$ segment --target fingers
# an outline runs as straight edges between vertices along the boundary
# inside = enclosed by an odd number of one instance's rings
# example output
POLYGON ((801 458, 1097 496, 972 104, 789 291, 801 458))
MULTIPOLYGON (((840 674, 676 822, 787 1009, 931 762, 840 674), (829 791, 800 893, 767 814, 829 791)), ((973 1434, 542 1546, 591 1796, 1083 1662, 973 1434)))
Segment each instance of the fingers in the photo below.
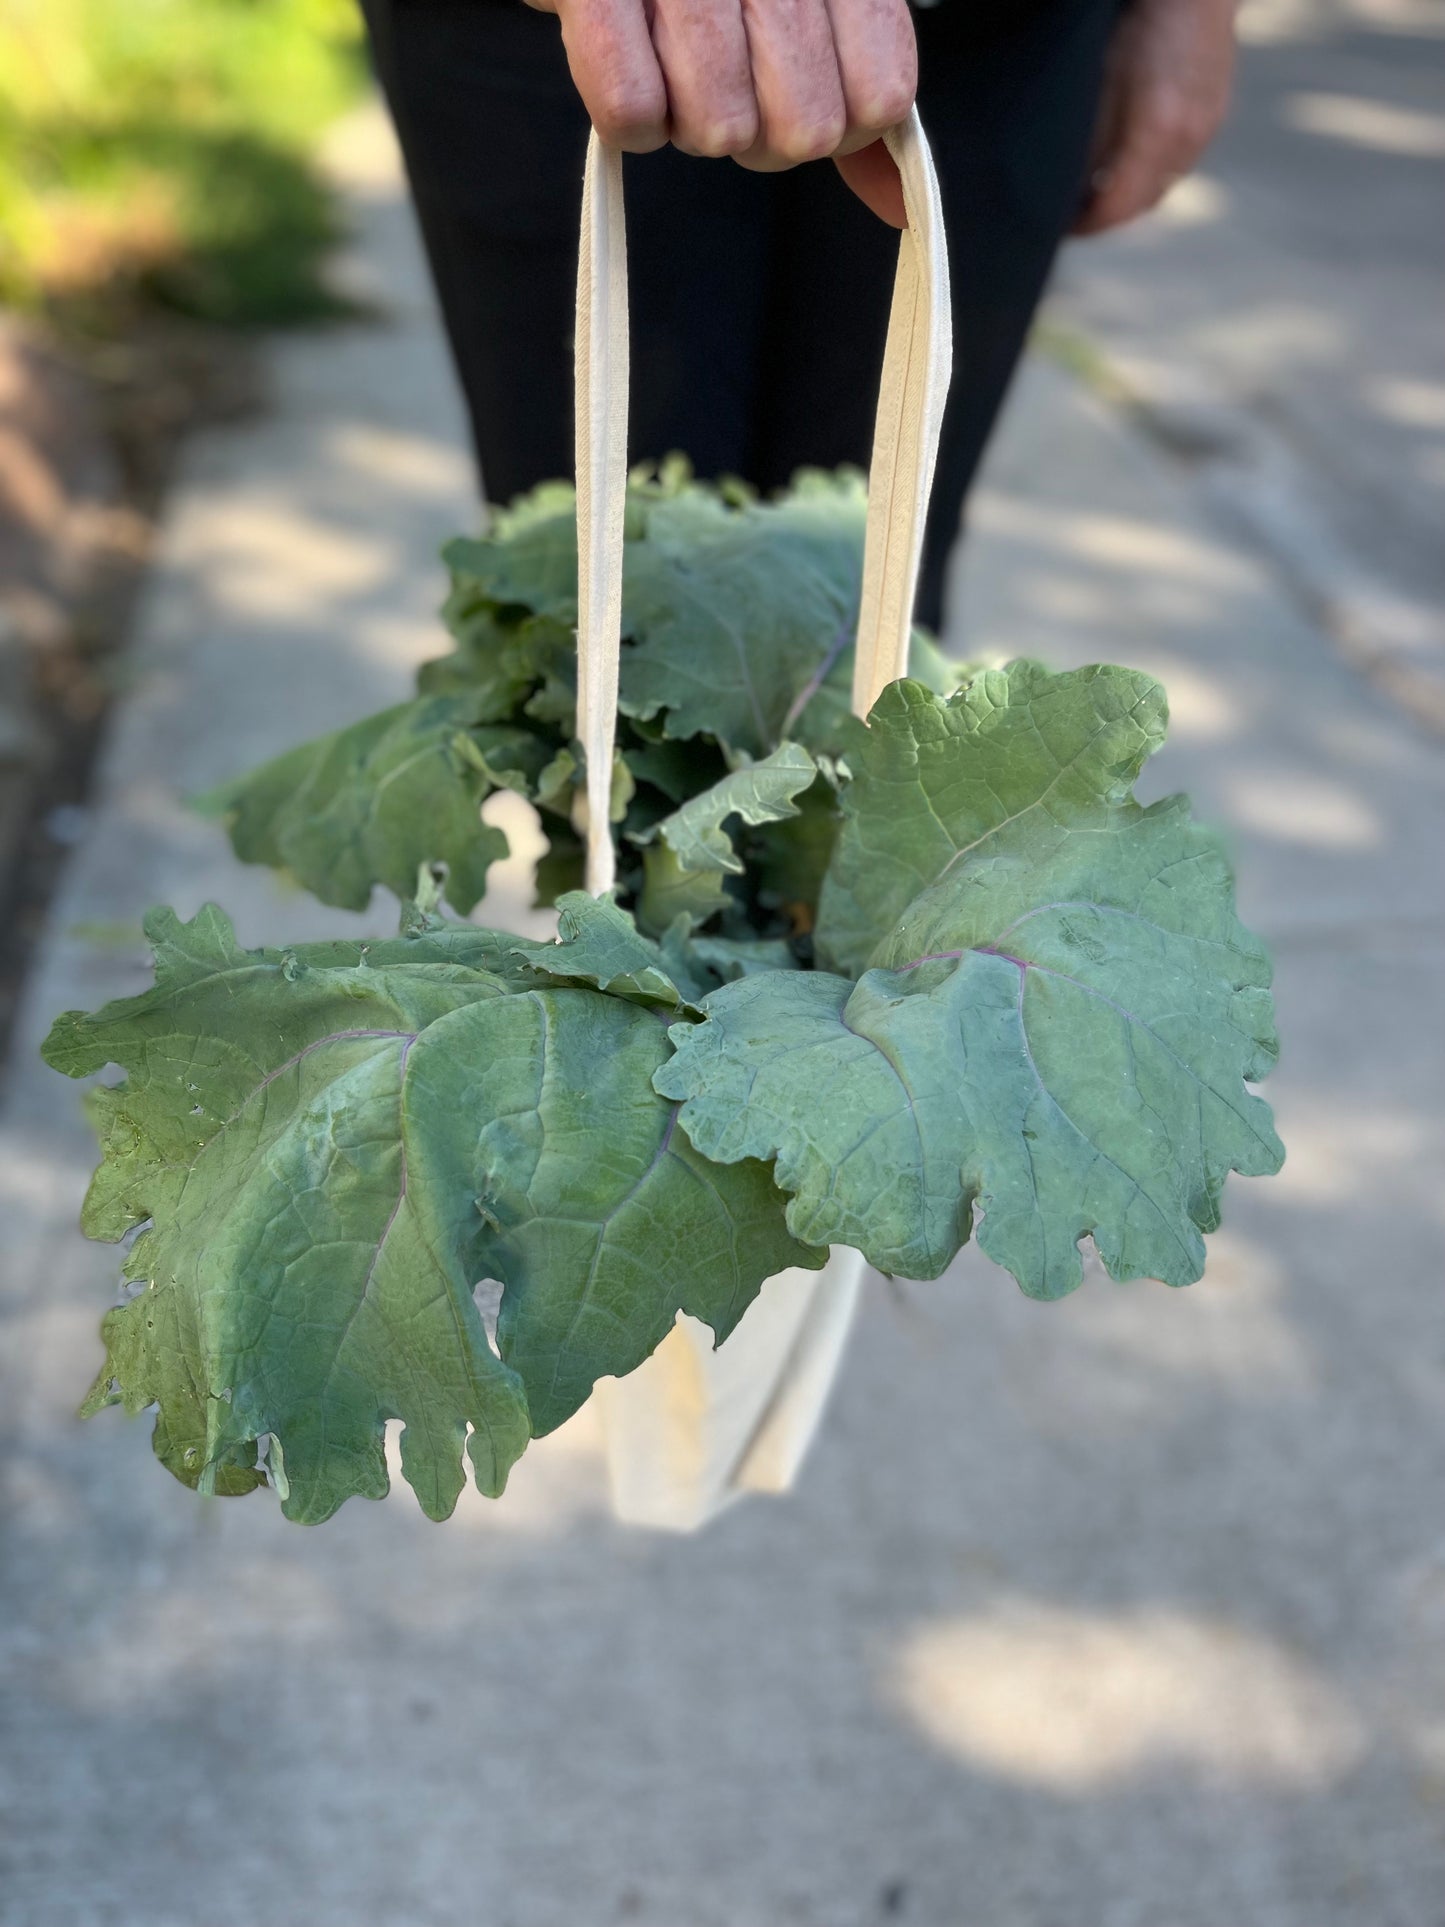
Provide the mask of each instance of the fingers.
MULTIPOLYGON (((760 115, 757 146, 738 157, 745 166, 773 170, 829 155, 848 155, 870 147, 882 132, 905 118, 912 107, 917 85, 916 42, 906 0, 741 0, 760 115)), ((876 159, 857 171, 859 180, 891 200, 887 182, 890 165, 876 159)))
POLYGON ((673 143, 687 153, 709 156, 737 155, 753 147, 760 133, 759 111, 754 91, 747 35, 739 5, 718 6, 715 0, 653 0, 652 41, 666 86, 673 143))
POLYGON ((917 88, 917 51, 912 19, 905 0, 827 0, 848 125, 838 152, 846 154, 869 147, 881 133, 905 120, 912 108, 917 88))
POLYGON ((848 131, 845 99, 826 0, 743 0, 742 8, 758 112, 758 138, 738 159, 744 166, 769 172, 833 155, 848 131))
POLYGON ((1176 181, 1191 170, 1220 127, 1227 111, 1233 70, 1235 0, 1134 0, 1113 33, 1089 194, 1073 232, 1092 235, 1129 221, 1153 207, 1176 181))
POLYGON ((648 152, 665 144, 668 138, 668 92, 654 48, 643 0, 555 0, 572 77, 599 137, 609 145, 630 152, 648 152))
POLYGON ((1073 230, 1080 235, 1096 234, 1129 221, 1153 208, 1176 182, 1190 171, 1217 129, 1217 118, 1199 115, 1191 98, 1167 86, 1151 87, 1123 107, 1114 141, 1100 153, 1093 178, 1091 195, 1073 230))
POLYGON ((917 87, 917 55, 907 0, 528 0, 540 9, 558 11, 572 77, 601 139, 626 151, 647 152, 670 139, 687 153, 733 156, 750 169, 772 171, 835 155, 844 179, 879 216, 897 227, 905 224, 898 172, 877 137, 908 116, 917 87))

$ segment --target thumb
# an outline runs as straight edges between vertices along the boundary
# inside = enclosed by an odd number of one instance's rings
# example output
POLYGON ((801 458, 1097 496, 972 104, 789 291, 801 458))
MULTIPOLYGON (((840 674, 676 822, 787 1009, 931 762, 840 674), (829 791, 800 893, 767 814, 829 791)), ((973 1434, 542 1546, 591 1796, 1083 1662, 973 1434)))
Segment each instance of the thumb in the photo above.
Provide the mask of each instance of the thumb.
POLYGON ((853 153, 834 156, 834 163, 847 186, 859 197, 870 210, 888 225, 901 229, 908 225, 899 170, 883 141, 879 139, 853 153))

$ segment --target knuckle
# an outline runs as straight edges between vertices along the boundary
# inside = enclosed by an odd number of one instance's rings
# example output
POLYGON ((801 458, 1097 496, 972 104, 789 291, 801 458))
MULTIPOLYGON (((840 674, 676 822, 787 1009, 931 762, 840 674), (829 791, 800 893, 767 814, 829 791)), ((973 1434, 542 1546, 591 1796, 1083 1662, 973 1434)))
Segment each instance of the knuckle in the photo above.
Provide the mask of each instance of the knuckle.
POLYGON ((1152 144, 1171 153, 1193 155, 1202 149, 1217 131, 1218 119, 1207 104, 1199 102, 1176 90, 1161 91, 1154 104, 1151 119, 1152 144))
POLYGON ((697 153, 712 158, 732 157, 741 154, 753 145, 757 135, 756 117, 737 115, 708 123, 690 132, 690 143, 697 153))
POLYGON ((892 80, 882 84, 868 96, 857 118, 862 127, 881 131, 895 126, 907 118, 914 104, 916 87, 910 80, 892 80))
POLYGON ((842 141, 847 126, 842 110, 829 115, 809 118, 782 129, 773 144, 776 152, 789 164, 801 164, 821 159, 834 153, 842 141))
POLYGON ((605 88, 590 105, 592 121, 600 137, 609 144, 623 147, 661 144, 664 108, 654 89, 621 82, 605 88))

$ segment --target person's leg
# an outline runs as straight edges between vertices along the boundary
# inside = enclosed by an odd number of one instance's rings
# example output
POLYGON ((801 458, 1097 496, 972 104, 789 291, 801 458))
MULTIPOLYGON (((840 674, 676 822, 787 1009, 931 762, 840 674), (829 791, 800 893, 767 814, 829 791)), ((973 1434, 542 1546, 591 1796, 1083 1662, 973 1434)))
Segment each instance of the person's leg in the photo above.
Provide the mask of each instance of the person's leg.
POLYGON ((562 58, 556 21, 510 0, 363 0, 377 71, 398 132, 440 306, 465 398, 486 493, 502 502, 541 480, 571 475, 573 464, 571 348, 580 185, 588 124, 562 58))
POLYGON ((868 466, 898 246, 898 234, 864 207, 829 162, 766 178, 774 184, 778 207, 766 277, 767 309, 760 358, 760 386, 749 437, 746 477, 766 492, 784 487, 800 466, 868 466))
MULTIPOLYGON (((799 465, 867 464, 896 240, 847 193, 828 164, 770 177, 667 152, 627 161, 633 333, 631 448, 637 459, 683 449, 704 475, 736 471, 766 489, 782 485, 799 465)), ((378 66, 398 127, 489 494, 499 500, 572 467, 572 298, 585 119, 570 82, 555 21, 510 0, 365 0, 378 66)), ((965 497, 1014 368, 1051 263, 1080 194, 1108 34, 1119 0, 949 0, 918 15, 921 109, 938 162, 953 266, 956 363, 918 599, 920 620, 939 623, 945 570, 965 497)))
MULTIPOLYGON (((501 502, 547 478, 570 475, 573 464, 573 315, 580 194, 588 124, 569 77, 556 20, 510 0, 364 0, 374 59, 402 144, 422 232, 468 410, 486 493, 501 502)), ((754 405, 767 242, 775 179, 666 151, 626 160, 632 371, 629 442, 633 461, 684 451, 704 476, 743 472, 754 405)))
MULTIPOLYGON (((1058 245, 1079 202, 1102 77, 1103 53, 1119 0, 943 0, 916 15, 920 62, 919 106, 940 176, 952 274, 955 365, 932 502, 917 609, 920 621, 936 629, 941 621, 945 571, 966 496, 1019 357, 1058 245)), ((763 384, 754 431, 749 478, 772 489, 805 463, 869 462, 877 388, 897 247, 896 238, 845 190, 832 167, 811 167, 780 178, 781 211, 770 278, 763 384)))
POLYGON ((761 340, 768 272, 768 238, 774 224, 779 177, 748 172, 728 162, 694 158, 670 148, 624 159, 631 331, 629 449, 633 462, 683 452, 701 477, 750 476, 748 435, 757 412, 763 358, 761 340))
POLYGON ((936 629, 941 623, 946 571, 966 498, 1019 359, 1058 248, 1080 202, 1102 82, 1104 55, 1121 0, 946 0, 917 16, 920 57, 919 105, 937 163, 950 250, 955 366, 932 500, 917 607, 919 620, 936 629))

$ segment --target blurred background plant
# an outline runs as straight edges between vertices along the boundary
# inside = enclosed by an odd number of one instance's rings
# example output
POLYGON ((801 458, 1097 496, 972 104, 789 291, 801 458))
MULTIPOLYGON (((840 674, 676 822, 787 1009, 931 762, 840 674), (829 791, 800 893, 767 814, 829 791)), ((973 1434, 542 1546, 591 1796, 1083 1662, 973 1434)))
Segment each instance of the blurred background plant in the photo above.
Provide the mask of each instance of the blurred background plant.
POLYGON ((263 402, 264 385, 253 344, 264 329, 356 312, 325 280, 325 258, 342 222, 318 156, 326 129, 365 93, 366 68, 355 0, 0 0, 0 1033, 67 836, 80 819, 104 715, 125 676, 122 656, 135 596, 184 438, 204 421, 240 421, 263 402))
POLYGON ((331 203, 310 156, 316 134, 361 92, 365 69, 352 0, 30 0, 5 0, 0 9, 0 304, 37 314, 68 332, 114 337, 150 309, 240 327, 321 318, 338 310, 319 270, 335 228, 331 203))

